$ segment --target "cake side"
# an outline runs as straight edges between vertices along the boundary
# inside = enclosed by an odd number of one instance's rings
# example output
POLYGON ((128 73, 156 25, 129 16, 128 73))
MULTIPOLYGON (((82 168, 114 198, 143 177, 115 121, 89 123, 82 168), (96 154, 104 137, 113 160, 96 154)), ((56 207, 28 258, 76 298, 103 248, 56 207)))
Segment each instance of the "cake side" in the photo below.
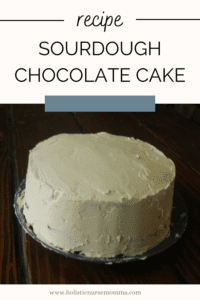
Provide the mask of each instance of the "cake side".
MULTIPOLYGON (((81 162, 80 157, 84 157, 86 165, 91 159, 90 153, 95 160, 95 169, 99 165, 102 174, 98 175, 100 171, 93 174, 94 181, 87 174, 81 183, 85 182, 85 186, 68 184, 68 177, 63 178, 63 170, 61 170, 63 180, 59 180, 59 175, 52 162, 56 150, 52 146, 57 144, 58 149, 63 149, 63 142, 66 136, 67 144, 69 144, 68 135, 62 135, 61 147, 59 147, 59 135, 37 145, 30 153, 26 182, 26 192, 24 206, 24 214, 28 223, 32 225, 35 233, 40 239, 48 244, 70 252, 79 251, 89 257, 113 257, 119 254, 134 255, 143 253, 159 244, 169 233, 170 218, 172 209, 173 193, 175 174, 175 167, 172 161, 154 147, 144 142, 124 137, 116 137, 121 140, 118 144, 115 136, 101 133, 96 135, 91 135, 87 142, 92 144, 88 146, 83 139, 79 144, 79 136, 73 137, 77 139, 68 150, 74 155, 76 152, 76 161, 81 162), (109 176, 113 175, 117 184, 108 178, 105 184, 102 179, 105 173, 105 180, 108 170, 109 176), (100 142, 98 138, 105 140, 104 146, 97 150, 97 146, 100 142), (81 150, 86 155, 78 157, 76 148, 81 150), (128 178, 124 191, 122 185, 118 181, 122 182, 128 178), (112 144, 108 142, 108 137, 115 140, 112 144), (113 160, 114 154, 116 161, 113 165, 113 160), (114 168, 117 163, 120 168, 114 168), (131 174, 130 168, 134 169, 131 174), (130 160, 133 162, 130 167, 130 160), (97 184, 97 179, 101 181, 97 184), (133 187, 129 187, 132 182, 133 187), (139 185, 138 190, 135 185, 139 185)), ((76 181, 85 170, 82 166, 81 172, 77 174, 77 166, 75 162, 75 172, 72 168, 64 172, 76 181)), ((58 150, 59 156, 63 157, 63 151, 58 150)), ((69 168, 69 164, 63 164, 63 168, 69 168)), ((58 160, 53 162, 58 164, 58 160)))

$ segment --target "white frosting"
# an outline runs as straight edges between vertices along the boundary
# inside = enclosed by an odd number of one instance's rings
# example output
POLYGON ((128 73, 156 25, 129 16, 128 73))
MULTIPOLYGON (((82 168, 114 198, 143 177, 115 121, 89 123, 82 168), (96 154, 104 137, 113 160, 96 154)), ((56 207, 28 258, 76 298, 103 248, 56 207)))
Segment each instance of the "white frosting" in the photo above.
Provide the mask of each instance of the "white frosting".
POLYGON ((175 164, 161 152, 149 144, 132 138, 117 136, 102 132, 97 134, 62 134, 54 136, 40 143, 30 152, 26 182, 26 191, 24 200, 24 214, 28 223, 32 225, 34 231, 38 238, 50 245, 61 248, 65 251, 79 251, 89 257, 113 257, 119 254, 132 255, 141 254, 154 247, 167 237, 169 232, 170 218, 172 209, 173 193, 175 174, 175 164))

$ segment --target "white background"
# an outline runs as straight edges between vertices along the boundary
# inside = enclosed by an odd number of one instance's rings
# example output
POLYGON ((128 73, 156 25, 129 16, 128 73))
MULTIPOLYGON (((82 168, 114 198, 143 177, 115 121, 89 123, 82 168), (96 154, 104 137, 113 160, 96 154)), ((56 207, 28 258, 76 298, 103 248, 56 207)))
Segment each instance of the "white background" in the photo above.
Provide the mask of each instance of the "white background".
POLYGON ((45 284, 41 285, 1 285, 0 289, 1 295, 8 299, 12 299, 16 297, 16 293, 20 295, 21 300, 27 299, 34 300, 39 297, 42 299, 71 299, 84 299, 103 299, 107 300, 116 299, 135 299, 139 300, 148 299, 158 300, 162 299, 164 300, 180 298, 183 300, 191 299, 191 298, 195 300, 199 299, 199 285, 189 284, 185 285, 155 284, 149 284, 119 285, 115 284, 111 285, 99 285, 95 284, 89 285, 51 285, 45 284), (127 295, 118 294, 112 294, 108 295, 104 294, 96 295, 86 294, 93 291, 100 291, 119 292, 121 291, 131 293, 127 295), (77 295, 77 292, 87 293, 81 295, 77 295), (50 290, 52 292, 58 292, 57 294, 50 294, 50 290), (67 294, 59 294, 59 292, 63 293, 62 292, 67 294), (140 294, 136 294, 139 290, 140 294))
POLYGON ((91 1, 67 1, 62 0, 52 1, 48 0, 22 1, 1 1, 0 14, 0 19, 64 19, 64 22, 0 22, 0 103, 44 103, 45 95, 156 95, 156 103, 200 103, 199 85, 200 53, 200 21, 136 21, 136 18, 200 18, 200 1, 182 1, 176 0, 160 1, 150 0, 136 1, 132 0, 116 1, 111 0, 91 1), (56 41, 67 42, 73 47, 75 41, 86 41, 90 42, 99 41, 105 44, 112 41, 129 45, 131 41, 135 44, 139 41, 150 42, 156 46, 159 40, 161 44, 161 54, 159 57, 156 51, 152 51, 152 56, 139 56, 134 53, 129 56, 124 56, 119 53, 115 56, 109 56, 105 54, 98 56, 79 55, 69 56, 64 53, 60 56, 49 55, 45 56, 38 55, 40 51, 39 43, 47 40, 50 44, 56 41), (20 83, 15 78, 15 71, 19 68, 30 68, 34 71, 50 68, 56 70, 63 68, 71 69, 76 68, 83 69, 87 67, 89 76, 93 79, 97 75, 99 68, 103 68, 106 74, 106 69, 111 67, 122 68, 130 68, 130 83, 120 82, 118 78, 114 83, 110 80, 106 83, 103 79, 95 83, 85 83, 83 80, 77 83, 70 81, 63 83, 56 80, 50 83, 42 81, 38 83, 36 79, 31 82, 20 83), (149 69, 149 77, 155 67, 162 75, 162 69, 170 70, 172 68, 185 68, 185 83, 161 82, 155 79, 151 82, 140 83, 136 78, 136 71, 141 68, 149 69), (116 16, 121 15, 124 24, 120 27, 111 26, 104 32, 103 27, 94 27, 76 26, 78 15, 97 15, 102 16, 103 11, 108 15, 116 16))

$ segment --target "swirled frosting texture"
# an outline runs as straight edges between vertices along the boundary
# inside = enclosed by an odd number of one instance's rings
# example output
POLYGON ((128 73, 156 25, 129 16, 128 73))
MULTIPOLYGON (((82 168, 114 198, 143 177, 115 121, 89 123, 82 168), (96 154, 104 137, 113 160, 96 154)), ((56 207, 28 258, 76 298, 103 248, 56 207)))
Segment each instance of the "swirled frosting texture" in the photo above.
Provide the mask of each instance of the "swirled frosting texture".
POLYGON ((175 164, 161 152, 149 144, 133 138, 112 135, 104 132, 94 134, 62 134, 54 136, 38 144, 34 149, 30 151, 26 183, 26 191, 24 203, 24 212, 27 222, 31 224, 38 238, 49 244, 67 251, 80 251, 84 254, 91 257, 113 257, 118 254, 136 255, 144 252, 160 243, 169 233, 170 217, 171 215, 175 174, 175 164))

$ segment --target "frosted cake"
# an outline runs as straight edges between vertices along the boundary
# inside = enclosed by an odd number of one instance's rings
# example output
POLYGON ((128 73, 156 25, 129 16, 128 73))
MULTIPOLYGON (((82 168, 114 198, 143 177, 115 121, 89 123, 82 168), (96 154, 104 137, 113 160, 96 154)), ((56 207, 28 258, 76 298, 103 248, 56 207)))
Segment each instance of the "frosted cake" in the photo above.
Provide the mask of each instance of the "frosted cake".
POLYGON ((79 251, 89 257, 114 257, 120 254, 132 256, 143 253, 161 243, 170 233, 170 222, 172 207, 175 176, 175 164, 155 147, 145 142, 128 137, 112 135, 104 132, 95 134, 59 134, 39 143, 29 154, 25 196, 22 203, 24 215, 29 226, 32 226, 34 232, 39 239, 51 246, 71 252, 79 251))

